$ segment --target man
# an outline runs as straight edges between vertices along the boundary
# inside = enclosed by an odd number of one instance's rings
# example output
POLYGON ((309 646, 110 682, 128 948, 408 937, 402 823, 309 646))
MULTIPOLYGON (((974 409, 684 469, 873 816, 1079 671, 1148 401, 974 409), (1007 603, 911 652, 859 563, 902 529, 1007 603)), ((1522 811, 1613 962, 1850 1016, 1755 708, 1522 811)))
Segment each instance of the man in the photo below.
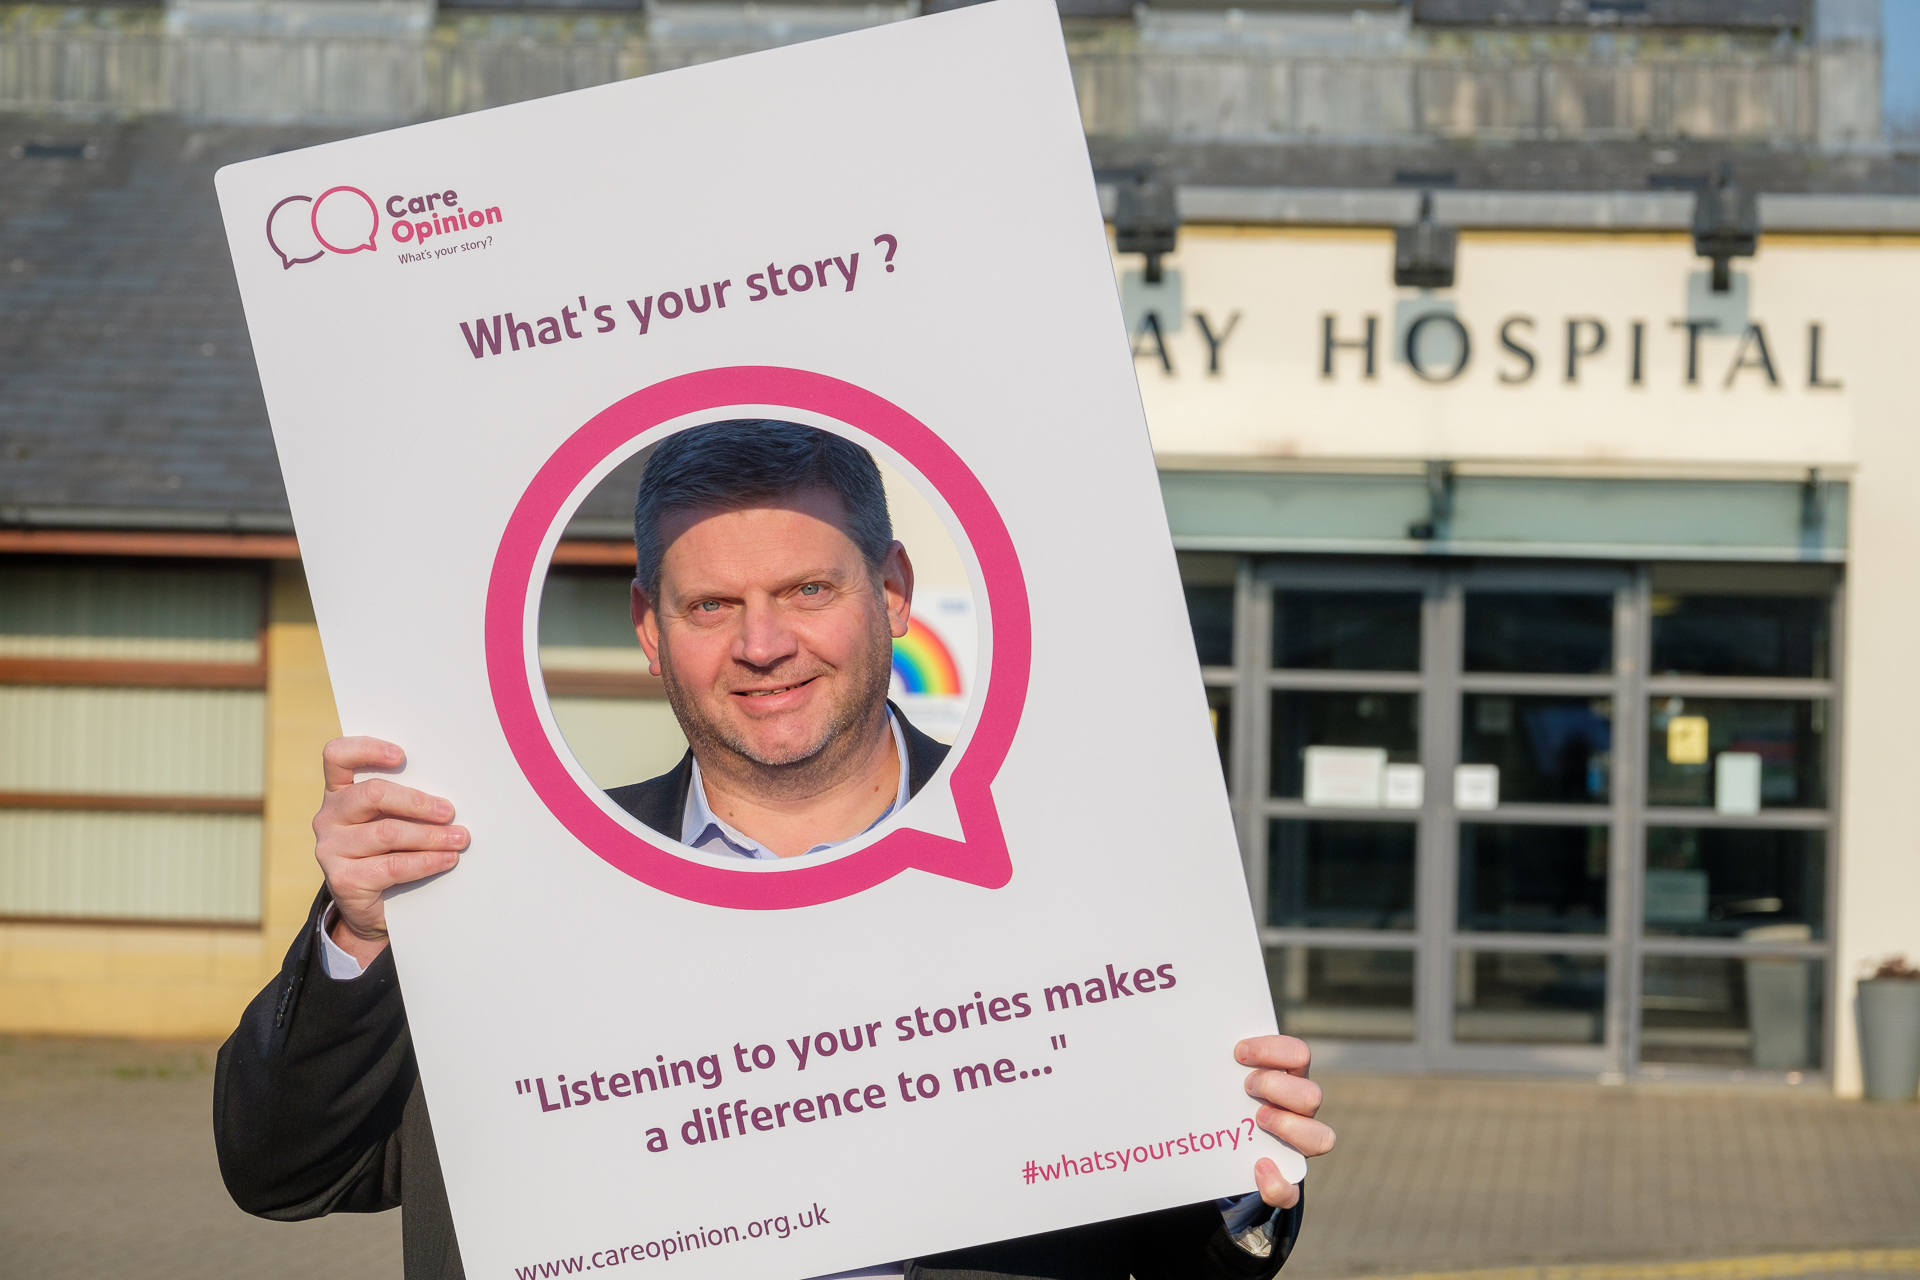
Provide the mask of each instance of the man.
MULTIPOLYGON (((948 748, 919 733, 887 701, 891 639, 906 632, 913 584, 912 562, 891 533, 879 471, 863 449, 829 433, 784 422, 738 421, 696 427, 662 442, 644 469, 635 515, 634 628, 691 746, 673 772, 608 794, 646 826, 692 847, 747 859, 806 856, 863 834, 907 803, 939 766, 948 748)), ((257 997, 218 1057, 215 1138, 228 1190, 249 1213, 286 1220, 406 1206, 404 1248, 408 1280, 450 1280, 464 1275, 386 932, 383 891, 455 868, 468 839, 449 802, 379 778, 355 783, 355 772, 397 770, 405 757, 396 745, 352 737, 331 742, 322 754, 328 794, 314 821, 317 857, 327 881, 277 980, 257 997)), ((1250 1171, 1258 1190, 1234 1201, 1195 1205, 907 1262, 906 1275, 934 1280, 1034 1277, 1075 1280, 1271 1277, 1283 1263, 1300 1224, 1300 1193, 1264 1158, 1250 1171)), ((1312 1117, 1321 1102, 1302 1042, 1274 1035, 1236 1046, 1262 1126, 1313 1156, 1332 1148, 1333 1133, 1312 1117)))

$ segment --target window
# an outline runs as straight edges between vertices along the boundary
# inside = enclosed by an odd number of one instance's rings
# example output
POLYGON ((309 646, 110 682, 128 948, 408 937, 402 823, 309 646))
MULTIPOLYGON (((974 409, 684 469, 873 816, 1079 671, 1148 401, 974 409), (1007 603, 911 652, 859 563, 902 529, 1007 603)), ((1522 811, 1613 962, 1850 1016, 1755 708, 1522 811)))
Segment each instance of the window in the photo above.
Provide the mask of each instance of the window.
POLYGON ((1839 692, 1830 664, 1840 577, 1825 565, 1678 565, 1182 555, 1189 608, 1282 1028, 1316 1038, 1320 1061, 1362 1068, 1488 1068, 1662 1075, 1743 1072, 1788 1076, 1825 1069, 1829 1031, 1819 985, 1830 961, 1832 728, 1839 692))
POLYGON ((1755 954, 1747 957, 1651 956, 1644 961, 1641 998, 1640 1057, 1641 1063, 1796 1072, 1819 1065, 1822 985, 1820 961, 1755 954))
POLYGON ((1458 840, 1458 929, 1463 932, 1605 933, 1608 925, 1609 844, 1607 827, 1461 823, 1458 840))
POLYGON ((1271 795, 1297 798, 1304 793, 1309 748, 1372 748, 1384 750, 1387 763, 1412 763, 1418 760, 1418 700, 1415 694, 1387 692, 1336 692, 1281 690, 1272 695, 1271 795))
POLYGON ((1551 1045, 1594 1045, 1602 1042, 1605 996, 1606 958, 1597 954, 1459 951, 1455 956, 1453 1033, 1456 1041, 1474 1044, 1551 1045))
POLYGON ((1409 822, 1379 822, 1274 820, 1269 841, 1269 922, 1283 925, 1406 930, 1414 928, 1415 827, 1409 822))
POLYGON ((1808 939, 1825 937, 1826 833, 1818 829, 1730 827, 1650 827, 1646 833, 1645 876, 1643 897, 1644 933, 1658 936, 1741 937, 1754 930, 1786 925, 1802 927, 1808 939))
POLYGON ((1605 674, 1613 668, 1614 600, 1610 594, 1586 593, 1468 591, 1465 596, 1464 669, 1475 672, 1605 674))
POLYGON ((1179 560, 1188 615, 1194 638, 1196 656, 1203 670, 1209 719, 1228 786, 1233 787, 1232 757, 1236 718, 1236 684, 1231 668, 1236 656, 1237 596, 1237 561, 1235 557, 1181 554, 1179 560))
POLYGON ((1712 806, 1732 813, 1761 808, 1823 808, 1826 800, 1826 701, 1705 698, 1674 695, 1653 699, 1648 720, 1648 801, 1653 805, 1712 806), (1745 769, 1732 770, 1728 756, 1740 757, 1745 769))
POLYGON ((1232 585, 1187 585, 1184 589, 1189 618, 1193 630, 1197 657, 1202 666, 1231 666, 1233 658, 1234 591, 1232 585))
POLYGON ((59 558, 0 561, 0 918, 254 923, 260 919, 265 667, 262 636, 266 582, 258 566, 59 558))
POLYGON ((644 781, 674 769, 687 747, 658 677, 652 676, 630 620, 631 568, 559 568, 550 570, 541 595, 539 626, 540 659, 555 724, 574 756, 596 785, 607 789, 644 781))
POLYGON ((1461 762, 1494 765, 1499 771, 1499 796, 1506 802, 1604 804, 1609 800, 1613 710, 1610 698, 1547 695, 1467 694, 1463 703, 1461 762))
POLYGON ((1696 566, 1655 566, 1650 582, 1651 670, 1654 675, 1825 679, 1829 674, 1833 573, 1821 566, 1696 566))
POLYGON ((1417 671, 1420 664, 1421 596, 1414 592, 1287 590, 1275 593, 1273 665, 1281 669, 1417 671))
POLYGON ((1414 1039, 1414 954, 1409 951, 1288 947, 1270 948, 1266 954, 1268 976, 1280 1030, 1299 1037, 1402 1041, 1414 1039))

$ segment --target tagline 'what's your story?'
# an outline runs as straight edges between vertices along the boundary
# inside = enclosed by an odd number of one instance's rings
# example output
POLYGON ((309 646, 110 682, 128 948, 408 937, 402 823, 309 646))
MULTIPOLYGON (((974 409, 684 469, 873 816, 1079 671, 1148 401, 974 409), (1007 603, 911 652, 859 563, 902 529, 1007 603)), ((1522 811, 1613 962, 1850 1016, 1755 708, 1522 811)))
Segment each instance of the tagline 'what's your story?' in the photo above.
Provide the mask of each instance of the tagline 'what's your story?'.
MULTIPOLYGON (((969 1060, 934 1071, 884 1069, 855 1084, 836 1079, 830 1088, 799 1091, 798 1081, 775 1085, 770 1076, 818 1071, 832 1058, 834 1067, 873 1064, 872 1057, 855 1063, 840 1056, 931 1040, 1027 1019, 1038 1013, 1057 1014, 1173 991, 1180 983, 1171 962, 1129 969, 1109 964, 1090 978, 1040 987, 1038 999, 1026 991, 991 996, 979 991, 951 1005, 913 1011, 781 1040, 783 1044, 736 1042, 730 1050, 674 1060, 657 1053, 653 1062, 579 1074, 519 1078, 513 1082, 515 1098, 545 1114, 604 1108, 608 1104, 675 1091, 676 1119, 646 1130, 648 1152, 670 1150, 669 1130, 677 1130, 681 1145, 692 1146, 864 1114, 1022 1082, 1038 1084, 1054 1074, 1054 1066, 967 1053, 969 1060), (693 1105, 688 1119, 678 1120, 683 1088, 697 1086, 692 1099, 722 1087, 730 1077, 740 1077, 736 1087, 744 1096, 693 1105), (749 1096, 759 1085, 772 1085, 765 1095, 749 1096)), ((1050 1053, 1068 1050, 1067 1033, 1052 1033, 1048 1042, 1050 1053)))
MULTIPOLYGON (((562 305, 555 314, 534 316, 507 311, 457 324, 469 353, 476 359, 530 351, 592 336, 627 331, 645 337, 657 323, 720 313, 732 303, 763 303, 817 292, 853 292, 860 277, 861 252, 810 258, 784 265, 773 262, 743 275, 743 288, 731 276, 617 302, 589 304, 587 294, 577 295, 578 306, 562 305)), ((884 271, 894 272, 898 238, 884 233, 872 241, 884 251, 884 271)))

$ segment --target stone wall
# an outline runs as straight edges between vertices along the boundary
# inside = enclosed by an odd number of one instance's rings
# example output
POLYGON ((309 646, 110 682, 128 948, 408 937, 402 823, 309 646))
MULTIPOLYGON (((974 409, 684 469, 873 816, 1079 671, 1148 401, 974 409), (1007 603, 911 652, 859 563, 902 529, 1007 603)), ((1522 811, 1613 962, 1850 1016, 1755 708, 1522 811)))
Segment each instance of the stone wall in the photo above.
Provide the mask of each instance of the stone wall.
MULTIPOLYGON (((1730 31, 1669 32, 1464 30, 1415 27, 1402 9, 1303 15, 1144 9, 1130 22, 1068 22, 1069 43, 1086 127, 1093 136, 1276 141, 1353 141, 1467 137, 1501 140, 1699 139, 1854 148, 1879 144, 1879 42, 1872 23, 1834 24, 1832 38, 1730 31)), ((219 121, 384 123, 460 113, 911 17, 917 6, 658 4, 632 15, 512 11, 435 13, 431 0, 171 0, 166 8, 0 7, 0 110, 85 115, 171 113, 219 121)))

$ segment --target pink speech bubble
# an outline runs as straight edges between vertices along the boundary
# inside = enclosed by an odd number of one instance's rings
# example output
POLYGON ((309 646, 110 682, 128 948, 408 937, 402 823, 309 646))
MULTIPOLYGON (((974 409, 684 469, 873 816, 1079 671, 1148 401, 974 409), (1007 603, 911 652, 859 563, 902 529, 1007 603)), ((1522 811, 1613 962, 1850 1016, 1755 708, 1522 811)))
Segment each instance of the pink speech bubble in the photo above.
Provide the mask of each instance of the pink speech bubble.
POLYGON ((376 249, 375 236, 379 226, 379 211, 372 199, 359 189, 349 186, 336 186, 324 192, 313 201, 311 224, 315 238, 327 249, 341 255, 376 249))
POLYGON ((1024 704, 1031 662, 1030 611, 1021 567, 1007 528, 985 488, 947 443, 910 414, 869 391, 825 375, 786 368, 749 366, 708 370, 672 378, 632 394, 606 409, 569 437, 539 470, 509 519, 493 564, 486 605, 485 636, 489 684, 508 747, 538 796, 568 831, 608 863, 647 885, 682 899, 736 909, 773 910, 817 905, 861 892, 911 868, 989 888, 1000 888, 1012 878, 1011 860, 990 789, 1010 747, 1024 704), (895 829, 855 853, 829 861, 794 860, 769 870, 726 869, 682 857, 627 828, 584 791, 560 759, 540 720, 529 676, 525 640, 528 601, 535 575, 545 568, 539 548, 570 497, 588 474, 615 450, 660 424, 699 412, 742 405, 783 406, 827 416, 864 431, 912 463, 939 492, 956 515, 978 558, 994 629, 990 675, 972 736, 953 764, 950 786, 964 836, 957 841, 913 829, 895 829))
POLYGON ((313 231, 310 211, 311 197, 296 195, 287 197, 275 204, 268 214, 266 229, 268 243, 282 262, 284 269, 318 260, 326 252, 316 241, 313 231))

